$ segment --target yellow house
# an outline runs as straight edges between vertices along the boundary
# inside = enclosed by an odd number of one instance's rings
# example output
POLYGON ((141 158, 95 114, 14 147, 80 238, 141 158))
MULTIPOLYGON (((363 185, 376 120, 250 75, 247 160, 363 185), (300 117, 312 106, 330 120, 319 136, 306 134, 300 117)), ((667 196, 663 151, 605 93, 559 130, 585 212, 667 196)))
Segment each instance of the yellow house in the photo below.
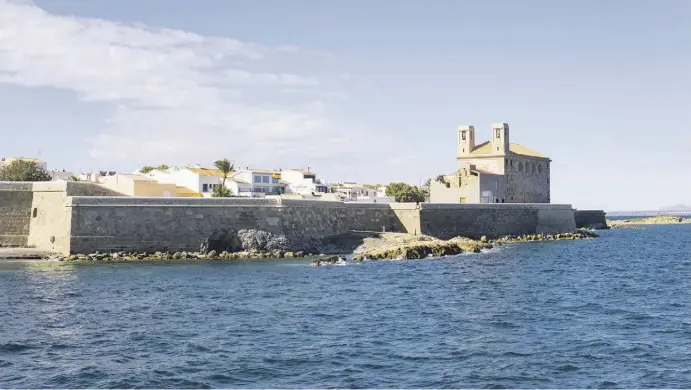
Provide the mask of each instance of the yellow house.
POLYGON ((175 184, 160 183, 156 181, 140 175, 132 174, 116 174, 114 175, 101 177, 99 180, 102 185, 107 188, 120 193, 124 195, 142 197, 173 197, 177 196, 178 191, 175 184))

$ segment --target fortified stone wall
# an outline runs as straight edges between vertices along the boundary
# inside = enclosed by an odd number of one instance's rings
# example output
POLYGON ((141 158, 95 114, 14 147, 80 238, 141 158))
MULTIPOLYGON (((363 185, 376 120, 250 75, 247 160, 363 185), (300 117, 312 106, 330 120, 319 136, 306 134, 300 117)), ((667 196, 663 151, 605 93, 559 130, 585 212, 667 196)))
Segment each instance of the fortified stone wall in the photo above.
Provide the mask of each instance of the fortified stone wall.
POLYGON ((347 230, 382 232, 402 232, 414 234, 419 231, 419 215, 416 203, 380 204, 373 203, 365 204, 345 203, 347 214, 348 226, 347 230))
POLYGON ((65 254, 123 250, 144 252, 165 251, 198 251, 201 243, 217 229, 259 229, 291 238, 312 237, 319 238, 348 232, 353 230, 401 232, 429 235, 444 239, 459 236, 471 237, 570 232, 577 229, 573 209, 568 205, 532 204, 357 204, 308 200, 228 198, 222 199, 148 198, 113 196, 67 196, 71 193, 102 193, 102 187, 83 183, 73 186, 63 183, 34 183, 32 194, 28 187, 1 187, 0 196, 4 205, 0 228, 0 235, 8 237, 14 226, 21 227, 19 245, 28 245, 65 254), (9 225, 10 215, 17 225, 9 225))
POLYGON ((574 212, 575 216, 575 220, 577 228, 598 229, 607 229, 606 214, 603 210, 575 210, 574 212))
POLYGON ((30 233, 28 239, 28 245, 45 250, 63 253, 69 253, 73 234, 71 229, 73 216, 71 208, 67 207, 68 203, 68 196, 75 195, 100 196, 111 196, 120 194, 94 183, 56 181, 54 182, 41 182, 33 183, 33 201, 31 205, 30 233))
POLYGON ((345 233, 353 230, 406 232, 419 233, 419 212, 415 204, 350 204, 339 202, 281 199, 209 199, 102 197, 68 197, 66 207, 70 215, 71 237, 69 253, 87 253, 97 251, 110 251, 131 250, 143 252, 168 251, 198 251, 201 242, 210 236, 215 229, 257 229, 296 239, 307 237, 320 238, 345 233))
POLYGON ((30 226, 31 206, 33 198, 32 186, 31 183, 22 183, 0 182, 0 247, 7 246, 18 247, 27 246, 28 237, 30 230, 30 226))
POLYGON ((460 236, 475 238, 486 236, 490 238, 508 235, 515 235, 545 233, 561 233, 576 231, 573 211, 569 205, 519 204, 443 204, 423 203, 420 210, 421 233, 444 239, 460 236))
MULTIPOLYGON (((268 199, 188 199, 182 198, 72 197, 68 199, 67 208, 71 209, 71 242, 70 253, 85 253, 97 251, 108 251, 131 250, 143 252, 168 251, 197 251, 202 241, 210 236, 215 229, 227 228, 242 229, 260 229, 276 234, 283 234, 284 230, 277 201, 268 199)), ((301 214, 300 210, 295 210, 294 215, 301 214)), ((292 226, 287 219, 286 225, 292 226)))

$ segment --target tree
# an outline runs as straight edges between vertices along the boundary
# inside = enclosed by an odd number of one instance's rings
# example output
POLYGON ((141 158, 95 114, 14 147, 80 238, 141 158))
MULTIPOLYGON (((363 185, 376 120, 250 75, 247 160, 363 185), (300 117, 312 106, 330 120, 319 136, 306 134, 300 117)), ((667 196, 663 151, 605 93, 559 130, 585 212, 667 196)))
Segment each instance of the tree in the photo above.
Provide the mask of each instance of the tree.
POLYGON ((218 185, 213 187, 212 197, 232 197, 233 195, 232 191, 228 188, 224 186, 218 186, 218 185))
POLYGON ((234 167, 234 163, 233 163, 227 159, 222 159, 224 160, 219 160, 214 163, 215 167, 220 170, 223 174, 222 185, 225 189, 225 183, 229 174, 233 171, 234 167))
POLYGON ((40 167, 33 161, 19 159, 13 161, 8 165, 0 168, 0 181, 29 181, 33 182, 42 181, 50 181, 52 178, 50 173, 46 170, 40 167))
POLYGON ((426 198, 426 192, 423 190, 415 186, 411 186, 405 183, 399 183, 392 183, 387 187, 386 191, 386 195, 389 196, 394 197, 395 202, 424 202, 426 198))

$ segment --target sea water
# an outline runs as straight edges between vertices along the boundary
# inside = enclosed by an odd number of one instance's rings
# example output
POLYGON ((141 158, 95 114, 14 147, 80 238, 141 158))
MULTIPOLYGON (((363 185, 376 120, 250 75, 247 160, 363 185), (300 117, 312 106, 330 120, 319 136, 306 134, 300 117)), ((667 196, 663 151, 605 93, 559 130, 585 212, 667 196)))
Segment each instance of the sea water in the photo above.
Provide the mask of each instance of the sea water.
POLYGON ((79 387, 100 388, 319 387, 549 387, 691 387, 691 225, 605 230, 599 239, 517 244, 477 254, 419 260, 369 262, 335 267, 311 267, 309 258, 254 261, 183 261, 126 263, 9 262, 0 264, 0 388, 79 387))

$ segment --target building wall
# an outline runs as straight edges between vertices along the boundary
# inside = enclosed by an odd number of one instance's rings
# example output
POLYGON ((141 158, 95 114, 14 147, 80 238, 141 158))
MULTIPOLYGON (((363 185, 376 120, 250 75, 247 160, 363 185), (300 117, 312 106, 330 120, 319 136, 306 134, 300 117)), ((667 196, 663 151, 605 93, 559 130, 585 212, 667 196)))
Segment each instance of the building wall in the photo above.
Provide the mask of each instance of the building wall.
POLYGON ((33 200, 32 183, 20 183, 0 182, 0 247, 7 246, 19 247, 27 245, 28 237, 30 230, 30 225, 31 205, 33 200))
MULTIPOLYGON (((447 188, 445 183, 439 182, 434 179, 430 181, 430 203, 461 203, 461 198, 465 199, 465 203, 480 203, 480 194, 478 178, 477 176, 473 176, 465 179, 465 180, 459 188, 454 182, 447 188)), ((446 179, 449 180, 456 180, 454 179, 446 179)))
POLYGON ((174 197, 176 192, 176 188, 175 184, 166 184, 149 181, 134 180, 134 196, 149 197, 155 196, 166 197, 174 197))
POLYGON ((512 154, 509 158, 509 165, 506 172, 507 180, 507 185, 506 192, 507 202, 516 203, 549 203, 551 198, 550 191, 550 164, 548 159, 512 154))
POLYGON ((506 193, 506 185, 505 176, 503 175, 486 174, 480 173, 478 176, 480 199, 480 203, 505 203, 506 193))
POLYGON ((459 159, 459 169, 466 168, 470 165, 475 165, 477 169, 489 171, 498 174, 503 174, 505 166, 505 160, 504 156, 499 156, 495 157, 474 158, 466 157, 459 159))

